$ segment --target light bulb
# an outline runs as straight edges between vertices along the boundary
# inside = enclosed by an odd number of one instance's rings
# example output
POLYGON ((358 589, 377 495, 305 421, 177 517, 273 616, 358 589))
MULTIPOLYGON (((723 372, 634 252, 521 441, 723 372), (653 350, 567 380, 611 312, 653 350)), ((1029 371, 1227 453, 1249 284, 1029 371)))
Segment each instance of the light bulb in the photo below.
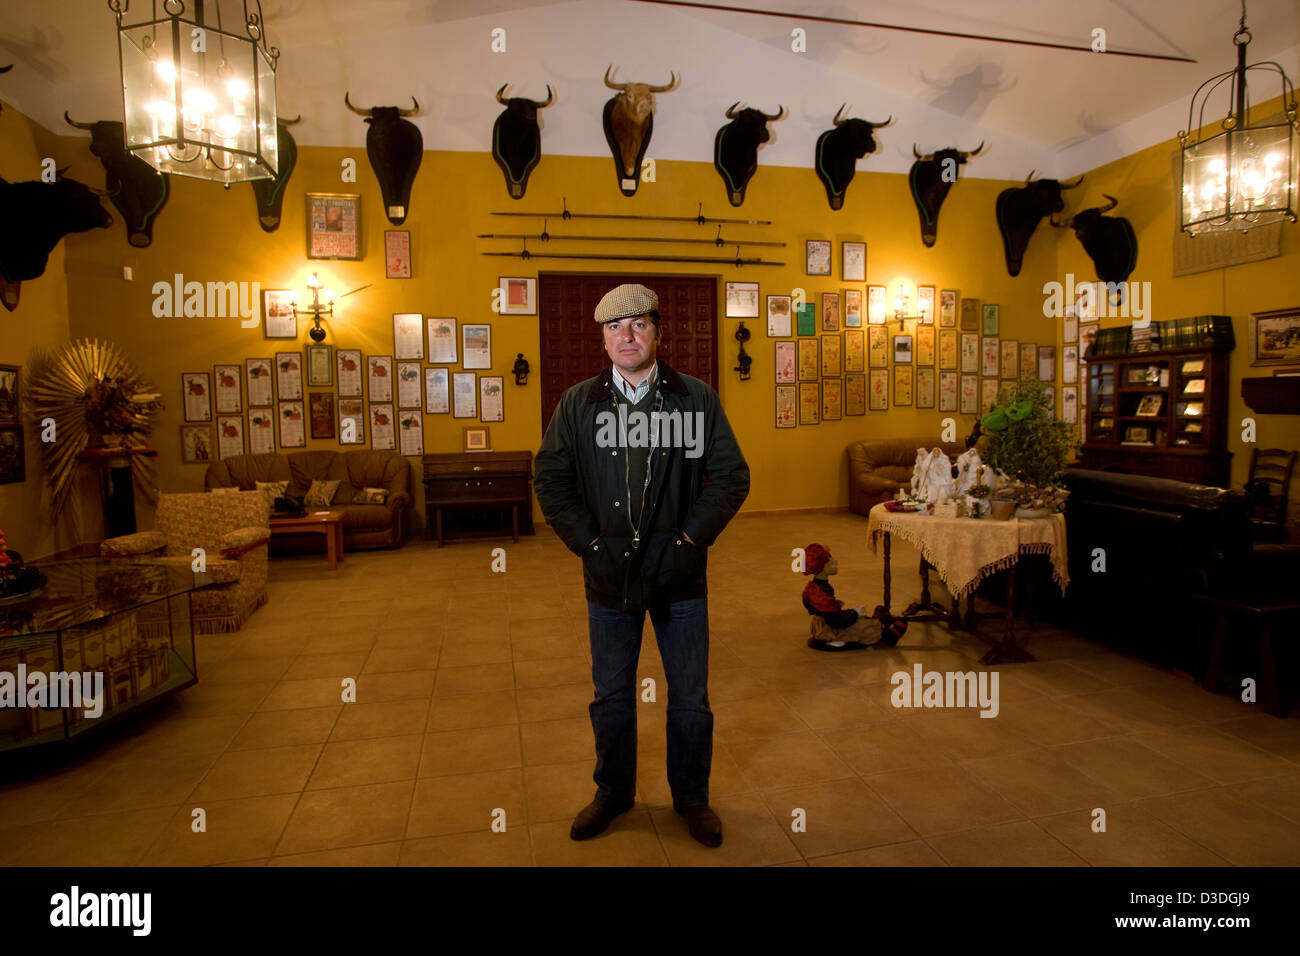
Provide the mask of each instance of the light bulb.
POLYGON ((174 64, 171 60, 161 60, 156 61, 155 68, 157 73, 162 80, 169 83, 174 82, 176 73, 174 64))
POLYGON ((230 80, 226 86, 227 93, 234 99, 238 99, 247 95, 248 91, 248 86, 241 80, 236 78, 230 80))
POLYGON ((228 139, 232 139, 239 135, 241 126, 240 122, 236 117, 229 115, 225 115, 218 120, 217 127, 218 134, 223 138, 228 139))

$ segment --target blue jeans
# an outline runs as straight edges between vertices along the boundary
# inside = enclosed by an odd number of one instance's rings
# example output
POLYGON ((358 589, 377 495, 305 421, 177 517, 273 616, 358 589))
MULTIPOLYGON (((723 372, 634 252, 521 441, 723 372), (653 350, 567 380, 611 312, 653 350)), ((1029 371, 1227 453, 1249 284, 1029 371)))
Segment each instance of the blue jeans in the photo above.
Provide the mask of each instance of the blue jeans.
MULTIPOLYGON (((667 729, 667 778, 676 805, 707 804, 712 753, 713 719, 707 697, 708 633, 707 598, 699 598, 649 608, 668 684, 667 729)), ((629 802, 635 798, 637 754, 637 673, 645 611, 619 611, 588 601, 590 642, 595 696, 589 707, 598 758, 593 776, 601 799, 629 802)))

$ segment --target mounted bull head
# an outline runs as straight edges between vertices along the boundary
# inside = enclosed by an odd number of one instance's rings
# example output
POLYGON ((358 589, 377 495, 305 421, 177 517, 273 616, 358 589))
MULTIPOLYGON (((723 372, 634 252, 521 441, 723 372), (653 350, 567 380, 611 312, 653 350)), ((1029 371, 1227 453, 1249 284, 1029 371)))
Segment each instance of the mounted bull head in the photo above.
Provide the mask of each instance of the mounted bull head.
POLYGON ((954 148, 944 149, 922 156, 914 143, 913 150, 916 159, 909 172, 909 182, 913 198, 918 210, 923 244, 927 247, 933 247, 937 237, 937 225, 940 209, 952 185, 958 178, 957 167, 983 152, 984 142, 972 151, 961 151, 954 148))
POLYGON ((406 218, 412 186, 422 160, 423 142, 419 128, 402 117, 416 115, 421 108, 413 96, 414 109, 404 110, 394 107, 374 107, 364 110, 353 107, 345 91, 345 103, 353 112, 366 117, 365 121, 369 126, 366 137, 367 154, 372 168, 379 182, 389 221, 395 225, 401 225, 406 218))
POLYGON ((892 115, 884 123, 872 123, 858 118, 842 119, 841 115, 846 107, 844 103, 833 119, 834 128, 821 134, 817 140, 815 152, 815 169, 825 188, 831 208, 836 211, 842 208, 846 191, 855 173, 856 160, 878 149, 873 134, 874 129, 890 124, 892 115))
POLYGON ((105 183, 113 204, 122 216, 130 244, 137 247, 148 247, 152 241, 153 222, 167 201, 169 194, 168 175, 160 173, 125 147, 123 124, 117 121, 102 121, 87 123, 73 121, 65 110, 65 119, 72 127, 90 131, 92 137, 90 150, 101 162, 105 170, 105 183))
POLYGON ((113 218, 101 205, 99 199, 107 193, 63 177, 61 169, 54 183, 37 181, 9 183, 0 178, 0 208, 5 210, 8 226, 0 231, 0 303, 11 312, 18 306, 21 280, 38 278, 45 271, 49 253, 66 234, 111 226, 113 218))
POLYGON ((274 232, 280 223, 282 202, 287 184, 296 164, 297 154, 296 144, 286 127, 300 123, 301 115, 293 120, 277 119, 278 172, 273 178, 253 180, 251 186, 255 196, 260 227, 267 233, 274 232))
POLYGON ((1024 255, 1031 237, 1042 218, 1061 212, 1065 208, 1061 191, 1075 188, 1081 184, 1083 175, 1070 184, 1051 179, 1034 180, 1032 170, 1022 187, 1008 188, 1000 193, 996 201, 996 218, 1003 242, 1008 274, 1014 277, 1020 272, 1024 255))
POLYGON ((1099 279, 1113 286, 1125 282, 1135 267, 1138 250, 1136 237, 1132 224, 1125 218, 1102 215, 1118 204, 1118 199, 1104 194, 1108 205, 1082 210, 1064 222, 1057 222, 1054 216, 1051 221, 1053 226, 1072 229, 1093 262, 1099 279))
POLYGON ((653 131, 653 117, 656 107, 654 94, 672 91, 679 85, 681 79, 671 70, 669 84, 658 86, 634 82, 618 83, 613 81, 614 67, 610 64, 603 79, 606 86, 620 92, 605 103, 603 114, 603 128, 614 159, 621 192, 626 196, 635 195, 639 182, 639 172, 653 131))
POLYGON ((771 138, 766 123, 784 118, 786 114, 783 106, 779 106, 778 114, 766 114, 756 109, 746 108, 737 111, 738 101, 724 113, 731 122, 720 128, 715 137, 715 167, 723 178, 729 202, 734 206, 740 206, 743 202, 748 183, 757 170, 757 149, 771 138))
POLYGON ((496 119, 493 129, 493 156, 505 175, 508 192, 513 199, 523 199, 530 173, 540 160, 540 128, 537 112, 554 103, 554 94, 548 83, 548 98, 541 102, 519 97, 504 98, 504 94, 509 84, 505 84, 496 92, 496 100, 507 108, 496 119))

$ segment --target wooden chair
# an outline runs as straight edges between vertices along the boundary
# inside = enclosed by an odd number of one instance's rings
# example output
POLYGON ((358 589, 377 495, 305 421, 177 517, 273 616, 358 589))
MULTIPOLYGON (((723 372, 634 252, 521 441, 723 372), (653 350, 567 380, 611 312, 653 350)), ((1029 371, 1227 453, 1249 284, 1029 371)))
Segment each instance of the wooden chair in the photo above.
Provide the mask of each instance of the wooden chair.
POLYGON ((1245 490, 1251 507, 1251 522, 1257 538, 1267 540, 1285 540, 1288 502, 1291 474, 1299 453, 1294 450, 1254 448, 1252 454, 1245 490))

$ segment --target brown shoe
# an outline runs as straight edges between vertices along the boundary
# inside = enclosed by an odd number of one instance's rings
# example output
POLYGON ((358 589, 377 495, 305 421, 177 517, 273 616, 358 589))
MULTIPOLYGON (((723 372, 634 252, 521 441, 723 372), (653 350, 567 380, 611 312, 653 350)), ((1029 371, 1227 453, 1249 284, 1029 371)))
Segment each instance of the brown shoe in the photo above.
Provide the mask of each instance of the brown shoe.
POLYGON ((715 812, 706 804, 687 806, 674 805, 675 812, 686 818, 691 836, 703 845, 710 847, 720 846, 722 842, 722 824, 715 812))
POLYGON ((615 817, 631 809, 635 804, 634 798, 623 801, 605 800, 598 796, 591 803, 581 810, 575 818, 571 828, 571 839, 578 841, 584 840, 602 833, 609 825, 615 817))

